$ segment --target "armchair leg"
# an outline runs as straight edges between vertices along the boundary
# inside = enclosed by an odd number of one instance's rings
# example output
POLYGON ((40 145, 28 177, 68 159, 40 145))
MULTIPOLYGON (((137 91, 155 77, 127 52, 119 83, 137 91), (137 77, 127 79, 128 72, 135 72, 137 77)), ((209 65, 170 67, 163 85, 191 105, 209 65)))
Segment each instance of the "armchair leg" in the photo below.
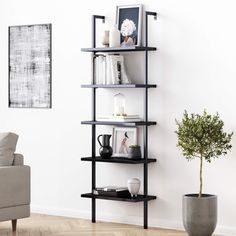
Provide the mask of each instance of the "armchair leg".
POLYGON ((15 220, 12 220, 12 228, 13 232, 15 232, 17 227, 17 219, 13 219, 15 220))

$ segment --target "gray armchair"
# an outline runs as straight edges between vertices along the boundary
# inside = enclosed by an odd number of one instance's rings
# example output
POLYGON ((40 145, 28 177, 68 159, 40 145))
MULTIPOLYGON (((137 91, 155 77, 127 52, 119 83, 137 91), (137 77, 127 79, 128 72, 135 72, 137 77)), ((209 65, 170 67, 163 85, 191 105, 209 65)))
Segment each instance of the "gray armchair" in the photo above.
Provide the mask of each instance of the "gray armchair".
POLYGON ((24 160, 22 154, 14 154, 14 160, 12 166, 0 166, 0 221, 4 221, 11 220, 12 222, 12 227, 13 231, 16 231, 17 219, 28 217, 30 216, 30 167, 24 165, 24 160))

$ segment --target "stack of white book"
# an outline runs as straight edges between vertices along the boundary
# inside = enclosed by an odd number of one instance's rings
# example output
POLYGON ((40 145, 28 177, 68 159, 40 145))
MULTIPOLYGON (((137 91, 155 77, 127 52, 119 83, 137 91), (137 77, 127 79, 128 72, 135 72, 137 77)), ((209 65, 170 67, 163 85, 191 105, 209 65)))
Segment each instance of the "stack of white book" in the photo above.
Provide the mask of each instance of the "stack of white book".
POLYGON ((96 55, 96 57, 94 59, 94 70, 95 84, 106 84, 106 59, 105 55, 96 55))
POLYGON ((95 84, 102 85, 123 84, 127 84, 131 83, 127 75, 125 68, 124 58, 123 55, 109 55, 111 54, 105 55, 101 54, 97 54, 94 59, 94 74, 95 84))
POLYGON ((97 118, 97 121, 109 121, 113 122, 111 121, 116 122, 138 122, 143 120, 139 117, 141 116, 135 115, 127 115, 125 116, 105 116, 97 118))

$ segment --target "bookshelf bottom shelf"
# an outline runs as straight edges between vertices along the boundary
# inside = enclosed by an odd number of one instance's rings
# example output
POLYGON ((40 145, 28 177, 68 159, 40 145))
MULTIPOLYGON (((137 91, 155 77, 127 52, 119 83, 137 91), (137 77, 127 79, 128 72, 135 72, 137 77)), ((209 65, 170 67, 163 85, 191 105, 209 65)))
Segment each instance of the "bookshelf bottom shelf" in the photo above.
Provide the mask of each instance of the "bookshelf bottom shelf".
POLYGON ((92 198, 106 200, 120 201, 133 202, 142 202, 146 201, 155 200, 156 198, 156 196, 149 195, 145 196, 143 195, 139 195, 136 197, 117 197, 107 196, 97 195, 90 193, 84 193, 86 194, 81 194, 81 197, 86 198, 92 198))

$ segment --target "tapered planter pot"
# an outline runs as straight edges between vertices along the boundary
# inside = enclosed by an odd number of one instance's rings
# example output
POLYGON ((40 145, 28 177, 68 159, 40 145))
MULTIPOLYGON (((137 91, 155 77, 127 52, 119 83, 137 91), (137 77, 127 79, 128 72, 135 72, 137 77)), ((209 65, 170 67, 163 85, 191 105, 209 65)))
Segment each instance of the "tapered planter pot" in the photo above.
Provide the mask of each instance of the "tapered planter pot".
POLYGON ((183 221, 184 227, 189 236, 211 236, 213 233, 215 229, 217 221, 217 195, 202 194, 202 198, 201 196, 199 199, 198 194, 188 194, 183 196, 183 221))

